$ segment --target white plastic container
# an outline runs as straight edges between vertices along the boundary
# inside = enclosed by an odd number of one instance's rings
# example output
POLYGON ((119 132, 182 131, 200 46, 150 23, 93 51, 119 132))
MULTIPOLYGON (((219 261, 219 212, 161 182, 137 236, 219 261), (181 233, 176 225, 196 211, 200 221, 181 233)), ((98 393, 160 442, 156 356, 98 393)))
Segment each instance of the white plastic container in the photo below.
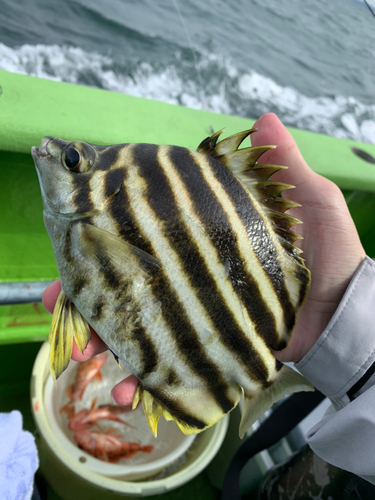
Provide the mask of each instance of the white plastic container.
MULTIPOLYGON (((56 389, 49 373, 49 345, 45 342, 40 350, 34 364, 31 385, 32 412, 39 432, 39 452, 42 472, 57 494, 64 500, 97 500, 155 495, 177 488, 196 476, 207 466, 217 453, 224 439, 228 425, 228 417, 222 418, 216 425, 197 436, 184 436, 173 422, 167 422, 161 417, 158 427, 158 439, 153 438, 145 423, 145 418, 140 408, 126 415, 126 421, 136 426, 139 433, 144 435, 134 437, 129 430, 129 440, 137 440, 145 444, 154 444, 156 453, 139 453, 124 464, 123 460, 118 464, 107 463, 93 457, 77 447, 62 414, 58 412, 65 396, 65 389, 74 377, 75 363, 70 363, 69 367, 59 379, 56 389)), ((127 375, 118 371, 119 380, 127 375)), ((86 392, 91 390, 89 385, 86 392)))

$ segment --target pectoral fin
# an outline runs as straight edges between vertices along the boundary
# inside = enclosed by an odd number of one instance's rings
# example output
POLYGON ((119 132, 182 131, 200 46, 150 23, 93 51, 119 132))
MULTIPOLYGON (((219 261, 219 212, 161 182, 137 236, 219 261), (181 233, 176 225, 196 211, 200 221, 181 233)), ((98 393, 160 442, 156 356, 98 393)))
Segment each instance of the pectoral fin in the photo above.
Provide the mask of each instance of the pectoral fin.
POLYGON ((48 341, 50 345, 50 370, 54 380, 55 384, 57 379, 67 367, 69 363, 72 351, 73 343, 73 337, 82 353, 86 347, 88 342, 91 338, 89 327, 87 323, 74 305, 69 300, 63 291, 61 291, 55 305, 48 341))
POLYGON ((86 257, 94 258, 100 266, 104 266, 110 264, 114 269, 126 272, 129 278, 129 273, 134 274, 140 270, 139 261, 154 268, 160 267, 160 263, 155 257, 120 238, 104 230, 85 223, 81 229, 81 237, 77 242, 79 250, 86 257))
POLYGON ((285 365, 280 371, 277 378, 270 387, 254 395, 245 394, 244 403, 240 425, 239 433, 241 440, 249 427, 266 411, 276 402, 288 395, 295 392, 306 391, 313 391, 314 387, 301 375, 297 372, 289 367, 285 365))

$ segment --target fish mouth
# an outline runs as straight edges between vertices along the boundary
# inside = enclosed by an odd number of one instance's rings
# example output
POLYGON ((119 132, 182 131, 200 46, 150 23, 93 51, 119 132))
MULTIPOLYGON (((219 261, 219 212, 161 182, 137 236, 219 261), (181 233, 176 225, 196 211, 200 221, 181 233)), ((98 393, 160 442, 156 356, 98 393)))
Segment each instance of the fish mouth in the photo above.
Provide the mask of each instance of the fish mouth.
POLYGON ((34 156, 37 158, 43 158, 49 156, 50 154, 47 149, 48 144, 55 138, 48 136, 47 136, 42 139, 41 144, 39 148, 33 146, 31 150, 32 156, 34 156))

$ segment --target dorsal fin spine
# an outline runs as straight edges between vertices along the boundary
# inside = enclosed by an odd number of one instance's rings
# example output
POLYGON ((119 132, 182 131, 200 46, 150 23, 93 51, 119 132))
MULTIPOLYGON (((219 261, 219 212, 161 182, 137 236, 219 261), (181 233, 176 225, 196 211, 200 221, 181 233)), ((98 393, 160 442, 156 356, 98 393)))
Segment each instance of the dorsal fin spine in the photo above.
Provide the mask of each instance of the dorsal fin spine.
POLYGON ((219 137, 223 133, 222 129, 206 139, 198 146, 197 151, 208 155, 216 159, 229 169, 256 198, 263 206, 267 215, 273 226, 276 235, 284 249, 295 258, 298 262, 303 264, 303 260, 298 255, 302 251, 293 245, 294 241, 303 238, 290 230, 291 227, 302 223, 296 218, 284 213, 289 209, 301 206, 290 200, 286 200, 279 195, 284 191, 295 187, 285 183, 268 180, 276 172, 288 168, 284 166, 257 163, 258 159, 266 152, 277 147, 272 145, 258 146, 252 146, 238 149, 244 140, 257 130, 249 129, 217 142, 219 137))

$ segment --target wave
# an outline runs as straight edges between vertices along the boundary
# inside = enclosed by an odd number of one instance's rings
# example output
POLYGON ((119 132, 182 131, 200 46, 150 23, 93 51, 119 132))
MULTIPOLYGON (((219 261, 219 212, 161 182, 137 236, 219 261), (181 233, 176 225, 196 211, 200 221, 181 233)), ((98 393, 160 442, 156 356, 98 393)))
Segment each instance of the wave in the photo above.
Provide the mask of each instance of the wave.
POLYGON ((253 72, 240 76, 239 89, 244 98, 256 99, 261 112, 269 111, 271 105, 277 109, 276 113, 283 117, 284 123, 298 128, 363 142, 375 143, 375 105, 364 105, 353 97, 336 96, 330 97, 323 96, 315 97, 309 97, 302 94, 290 87, 282 87, 269 78, 253 72))
POLYGON ((0 43, 0 68, 6 70, 54 80, 86 85, 199 109, 205 109, 219 113, 230 114, 247 117, 255 117, 272 110, 288 125, 312 131, 363 142, 375 143, 375 106, 363 104, 353 97, 335 96, 325 96, 311 97, 303 94, 294 88, 280 85, 273 80, 252 70, 245 72, 236 68, 230 61, 211 54, 197 54, 196 60, 185 60, 178 51, 168 63, 148 63, 136 60, 117 59, 109 53, 105 55, 86 51, 77 47, 53 45, 24 45, 12 48, 0 43))

